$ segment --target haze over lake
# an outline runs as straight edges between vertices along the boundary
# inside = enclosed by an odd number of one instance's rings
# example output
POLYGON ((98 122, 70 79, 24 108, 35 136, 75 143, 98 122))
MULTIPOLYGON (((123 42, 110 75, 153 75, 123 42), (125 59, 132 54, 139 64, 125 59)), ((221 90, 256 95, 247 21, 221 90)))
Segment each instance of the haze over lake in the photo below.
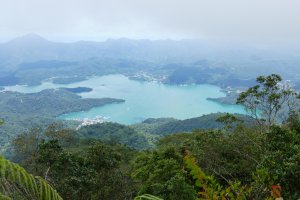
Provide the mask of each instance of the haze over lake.
POLYGON ((219 87, 207 84, 199 85, 168 85, 152 82, 143 82, 131 80, 122 75, 106 75, 108 76, 92 77, 87 80, 70 84, 54 84, 50 82, 45 82, 37 86, 18 86, 6 87, 6 90, 10 90, 27 93, 38 92, 44 89, 64 87, 88 87, 93 89, 93 91, 79 94, 84 98, 99 98, 106 97, 124 99, 124 103, 106 105, 101 107, 96 107, 88 111, 69 113, 59 117, 61 119, 75 119, 94 118, 98 116, 106 117, 110 121, 126 124, 131 124, 140 122, 148 118, 172 117, 179 119, 184 119, 201 116, 201 115, 219 112, 240 113, 245 113, 243 107, 235 105, 226 105, 207 100, 208 96, 213 98, 225 96, 224 92, 221 92, 219 87))

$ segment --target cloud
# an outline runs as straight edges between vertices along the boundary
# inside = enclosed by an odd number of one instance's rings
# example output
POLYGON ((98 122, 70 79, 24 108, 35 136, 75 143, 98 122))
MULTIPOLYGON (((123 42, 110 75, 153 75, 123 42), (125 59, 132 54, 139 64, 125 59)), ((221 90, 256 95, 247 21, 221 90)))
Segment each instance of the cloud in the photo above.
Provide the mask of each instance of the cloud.
POLYGON ((149 39, 168 38, 213 38, 223 40, 241 39, 242 40, 267 40, 300 41, 300 1, 296 0, 184 0, 70 0, 8 0, 1 0, 0 15, 0 28, 1 36, 12 36, 24 34, 30 32, 35 32, 51 38, 88 39, 102 39, 110 37, 151 38, 149 39))

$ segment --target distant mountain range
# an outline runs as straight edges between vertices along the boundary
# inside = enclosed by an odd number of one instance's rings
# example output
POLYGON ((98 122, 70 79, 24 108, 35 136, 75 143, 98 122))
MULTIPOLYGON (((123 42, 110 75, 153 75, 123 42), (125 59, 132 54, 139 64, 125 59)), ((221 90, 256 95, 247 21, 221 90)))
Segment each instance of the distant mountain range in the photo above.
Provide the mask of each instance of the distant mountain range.
POLYGON ((207 51, 206 45, 199 41, 190 40, 182 41, 175 41, 165 40, 159 41, 123 39, 115 40, 111 39, 104 42, 91 42, 83 41, 71 43, 64 43, 52 42, 41 37, 41 36, 34 34, 29 34, 24 36, 14 39, 6 43, 0 44, 0 58, 1 70, 9 71, 17 69, 19 64, 26 62, 33 62, 41 60, 79 61, 94 58, 112 58, 135 59, 139 60, 163 62, 180 61, 184 58, 187 60, 200 53, 203 54, 207 51), (198 49, 192 53, 191 49, 198 49))
POLYGON ((137 80, 148 81, 147 77, 169 84, 214 84, 223 88, 232 87, 235 91, 246 88, 254 84, 256 76, 274 73, 282 75, 284 79, 289 79, 295 88, 300 88, 300 48, 293 47, 289 48, 262 47, 253 45, 235 45, 221 44, 200 40, 150 40, 112 39, 102 42, 79 41, 71 43, 53 42, 35 34, 28 34, 5 43, 0 44, 0 86, 14 85, 18 84, 39 85, 42 81, 51 79, 54 83, 69 83, 83 80, 90 76, 100 76, 110 74, 122 74, 137 80))
POLYGON ((74 62, 83 61, 91 59, 121 59, 151 62, 153 65, 162 64, 182 63, 187 64, 204 61, 213 67, 222 67, 235 72, 240 76, 256 76, 258 73, 263 74, 272 72, 285 75, 294 76, 295 71, 299 72, 300 56, 300 48, 276 47, 263 47, 252 45, 247 45, 219 44, 215 42, 210 42, 202 40, 147 40, 117 39, 110 39, 104 42, 97 42, 81 41, 72 43, 52 42, 36 34, 31 33, 14 39, 8 42, 0 44, 0 72, 6 75, 18 69, 28 63, 46 60, 70 62, 74 62))

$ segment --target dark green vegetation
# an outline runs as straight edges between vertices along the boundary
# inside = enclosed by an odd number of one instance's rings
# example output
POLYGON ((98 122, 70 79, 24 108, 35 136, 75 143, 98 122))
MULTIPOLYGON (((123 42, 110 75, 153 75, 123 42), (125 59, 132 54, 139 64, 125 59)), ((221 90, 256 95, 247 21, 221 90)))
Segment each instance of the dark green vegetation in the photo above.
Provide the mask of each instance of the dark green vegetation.
POLYGON ((78 130, 78 134, 83 138, 86 138, 99 139, 103 141, 114 143, 120 143, 136 149, 147 149, 151 146, 148 141, 145 134, 143 132, 139 132, 132 128, 131 127, 115 123, 111 123, 107 123, 97 124, 83 127, 78 130))
POLYGON ((93 90, 92 88, 84 87, 78 87, 74 88, 60 88, 74 93, 78 93, 89 92, 93 90))
POLYGON ((125 100, 107 98, 99 99, 83 99, 77 95, 64 89, 53 89, 49 90, 45 90, 37 93, 29 94, 24 94, 16 92, 0 92, 0 109, 1 117, 6 123, 0 128, 0 140, 1 150, 6 149, 9 141, 17 134, 19 134, 27 130, 32 127, 39 126, 43 126, 58 121, 54 118, 65 113, 73 112, 90 109, 96 106, 100 106, 111 103, 120 103, 125 100))
POLYGON ((83 138, 75 132, 70 130, 60 129, 54 126, 44 131, 35 130, 21 135, 14 140, 14 153, 11 158, 26 168, 29 172, 43 177, 50 182, 64 199, 130 199, 139 194, 149 193, 165 199, 196 199, 198 192, 202 192, 203 199, 211 199, 222 196, 228 199, 264 199, 271 196, 272 185, 281 185, 284 199, 296 199, 300 195, 298 189, 300 156, 299 158, 300 126, 299 118, 296 122, 284 124, 282 127, 276 126, 271 127, 269 132, 261 132, 255 128, 247 128, 241 125, 235 128, 226 128, 222 130, 198 131, 188 134, 184 133, 171 135, 162 138, 154 150, 141 152, 128 148, 113 141, 101 142, 95 139, 83 138), (195 166, 188 165, 187 154, 195 159, 195 166), (194 174, 195 169, 202 171, 197 181, 198 173, 194 174))
POLYGON ((36 93, 26 94, 15 92, 6 92, 0 93, 1 102, 0 106, 1 111, 6 112, 11 112, 12 114, 37 115, 41 115, 47 117, 51 117, 60 115, 66 113, 80 111, 89 109, 96 106, 101 106, 110 103, 117 103, 124 102, 124 100, 108 98, 98 99, 84 99, 77 95, 73 93, 63 89, 49 89, 36 93))
MULTIPOLYGON (((105 143, 95 140, 82 138, 73 131, 61 129, 53 126, 44 131, 36 130, 21 135, 14 140, 14 153, 10 159, 18 162, 33 174, 42 176, 52 184, 64 199, 131 199, 138 194, 150 193, 165 199, 196 199, 198 191, 206 192, 208 196, 215 185, 207 175, 213 175, 215 180, 223 187, 231 188, 226 197, 230 199, 238 199, 237 196, 250 198, 263 199, 270 195, 271 185, 280 184, 283 189, 282 193, 286 199, 294 199, 299 197, 298 189, 299 179, 298 175, 300 162, 299 153, 299 144, 300 140, 299 131, 300 125, 299 121, 286 124, 282 127, 272 127, 269 133, 262 133, 253 128, 247 128, 240 126, 234 129, 228 129, 212 131, 195 131, 190 134, 177 134, 164 137, 159 142, 155 150, 142 153, 111 141, 105 143), (195 158, 197 164, 205 175, 202 185, 194 182, 192 173, 186 163, 186 157, 187 153, 195 158), (239 190, 240 194, 235 194, 239 190)), ((221 195, 222 190, 217 193, 216 187, 213 195, 221 195)))
MULTIPOLYGON (((202 129, 206 130, 224 128, 225 126, 223 123, 216 121, 219 117, 224 115, 224 113, 220 113, 216 114, 211 114, 185 120, 178 120, 170 118, 149 119, 137 124, 128 126, 109 122, 80 127, 78 131, 78 135, 83 138, 99 139, 103 141, 123 144, 132 148, 140 150, 154 147, 156 142, 162 137, 172 134, 181 132, 190 133, 196 129, 202 129)), ((47 118, 41 115, 41 116, 34 118, 30 116, 24 118, 20 117, 23 121, 15 121, 11 125, 9 120, 0 130, 2 134, 0 138, 3 138, 3 144, 1 147, 2 151, 9 149, 9 142, 15 137, 31 127, 39 125, 39 127, 44 127, 54 122, 60 122, 50 117, 47 118), (35 124, 29 123, 28 119, 36 123, 35 124)), ((255 120, 244 115, 237 115, 238 118, 244 121, 247 126, 253 124, 255 120)), ((76 127, 79 122, 68 121, 65 127, 76 127)), ((7 116, 5 120, 9 119, 7 116)), ((15 120, 18 118, 12 118, 15 120)))
POLYGON ((136 155, 136 151, 122 145, 110 143, 108 144, 95 140, 87 139, 82 139, 76 135, 73 131, 60 129, 55 126, 53 126, 44 131, 33 130, 16 138, 14 142, 14 153, 12 160, 17 161, 22 165, 26 167, 27 171, 33 174, 39 175, 51 183, 57 190, 64 199, 133 199, 136 189, 136 183, 130 178, 130 160, 136 155))
MULTIPOLYGON (((152 119, 148 119, 139 124, 131 125, 135 130, 146 133, 148 135, 152 135, 157 137, 165 136, 171 134, 183 132, 187 133, 197 129, 207 130, 212 129, 220 129, 224 128, 224 123, 216 121, 218 118, 224 115, 224 113, 218 113, 212 114, 204 115, 200 117, 183 120, 178 120, 170 118, 152 119)), ((254 119, 245 115, 236 114, 235 116, 244 122, 245 126, 250 126, 254 124, 254 119)))
MULTIPOLYGON (((211 130, 211 125, 207 125, 206 130, 197 130, 187 133, 168 134, 167 131, 177 130, 185 132, 196 127, 192 124, 199 122, 201 118, 180 121, 172 119, 149 119, 134 127, 130 127, 109 123, 84 127, 76 131, 57 125, 50 126, 46 129, 33 129, 16 137, 12 143, 12 151, 9 158, 24 167, 28 172, 42 177, 50 183, 64 199, 80 200, 91 199, 133 199, 136 195, 151 194, 166 200, 223 199, 241 200, 248 199, 275 199, 279 197, 292 200, 300 198, 300 138, 299 95, 292 90, 280 87, 281 77, 274 75, 262 76, 257 79, 258 85, 250 88, 239 96, 238 102, 247 106, 254 102, 256 107, 247 107, 252 114, 260 107, 261 117, 250 120, 244 116, 227 114, 206 115, 201 119, 209 124, 215 124, 219 126, 211 130), (151 149, 143 151, 129 147, 141 148, 145 141, 139 131, 143 130, 150 135, 158 135, 156 145, 151 149), (271 120, 281 109, 288 116, 283 120, 271 120), (293 102, 293 109, 288 110, 284 107, 293 102), (265 113, 263 109, 265 105, 272 109, 265 113), (287 94, 290 101, 286 101, 287 94), (177 123, 181 126, 171 125, 177 123)), ((5 195, 19 195, 20 191, 12 189, 9 193, 1 187, 0 192, 5 195)), ((19 199, 31 199, 24 196, 19 196, 19 199)), ((0 164, 0 170, 4 166, 0 164)))
MULTIPOLYGON (((167 135, 184 132, 187 133, 192 133, 196 129, 208 130, 213 129, 220 129, 226 126, 223 122, 218 122, 217 119, 222 116, 224 116, 224 113, 214 114, 206 115, 201 117, 184 120, 177 120, 170 118, 148 119, 138 124, 128 126, 109 122, 81 127, 77 132, 78 135, 83 138, 99 139, 106 142, 115 143, 119 143, 138 150, 142 150, 152 148, 154 147, 156 142, 161 138, 167 135)), ((243 115, 236 115, 237 119, 243 121, 246 126, 250 126, 255 123, 254 119, 243 115)))

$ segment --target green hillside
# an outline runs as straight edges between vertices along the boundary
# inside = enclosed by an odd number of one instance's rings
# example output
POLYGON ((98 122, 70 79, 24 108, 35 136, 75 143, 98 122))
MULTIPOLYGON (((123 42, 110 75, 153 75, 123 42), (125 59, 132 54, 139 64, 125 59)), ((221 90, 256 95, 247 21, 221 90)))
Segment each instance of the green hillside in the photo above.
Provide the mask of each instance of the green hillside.
POLYGON ((56 117, 65 113, 88 110, 96 106, 101 106, 112 103, 121 103, 125 100, 108 98, 96 99, 83 99, 76 94, 63 89, 51 89, 49 90, 44 90, 38 93, 26 94, 6 91, 4 92, 0 92, 0 113, 1 117, 5 122, 0 131, 0 143, 1 149, 5 149, 9 141, 17 135, 33 127, 43 127, 57 121, 56 117))
MULTIPOLYGON (((220 129, 225 127, 224 123, 219 122, 216 120, 220 117, 225 115, 227 113, 216 113, 212 114, 204 115, 200 117, 183 120, 178 120, 170 118, 150 119, 145 120, 141 123, 131 126, 136 130, 149 134, 160 136, 164 136, 170 134, 178 133, 183 132, 191 132, 197 129, 201 129, 205 130, 212 129, 220 129)), ((246 115, 234 114, 237 118, 243 121, 246 126, 250 126, 254 124, 254 119, 246 115)))

